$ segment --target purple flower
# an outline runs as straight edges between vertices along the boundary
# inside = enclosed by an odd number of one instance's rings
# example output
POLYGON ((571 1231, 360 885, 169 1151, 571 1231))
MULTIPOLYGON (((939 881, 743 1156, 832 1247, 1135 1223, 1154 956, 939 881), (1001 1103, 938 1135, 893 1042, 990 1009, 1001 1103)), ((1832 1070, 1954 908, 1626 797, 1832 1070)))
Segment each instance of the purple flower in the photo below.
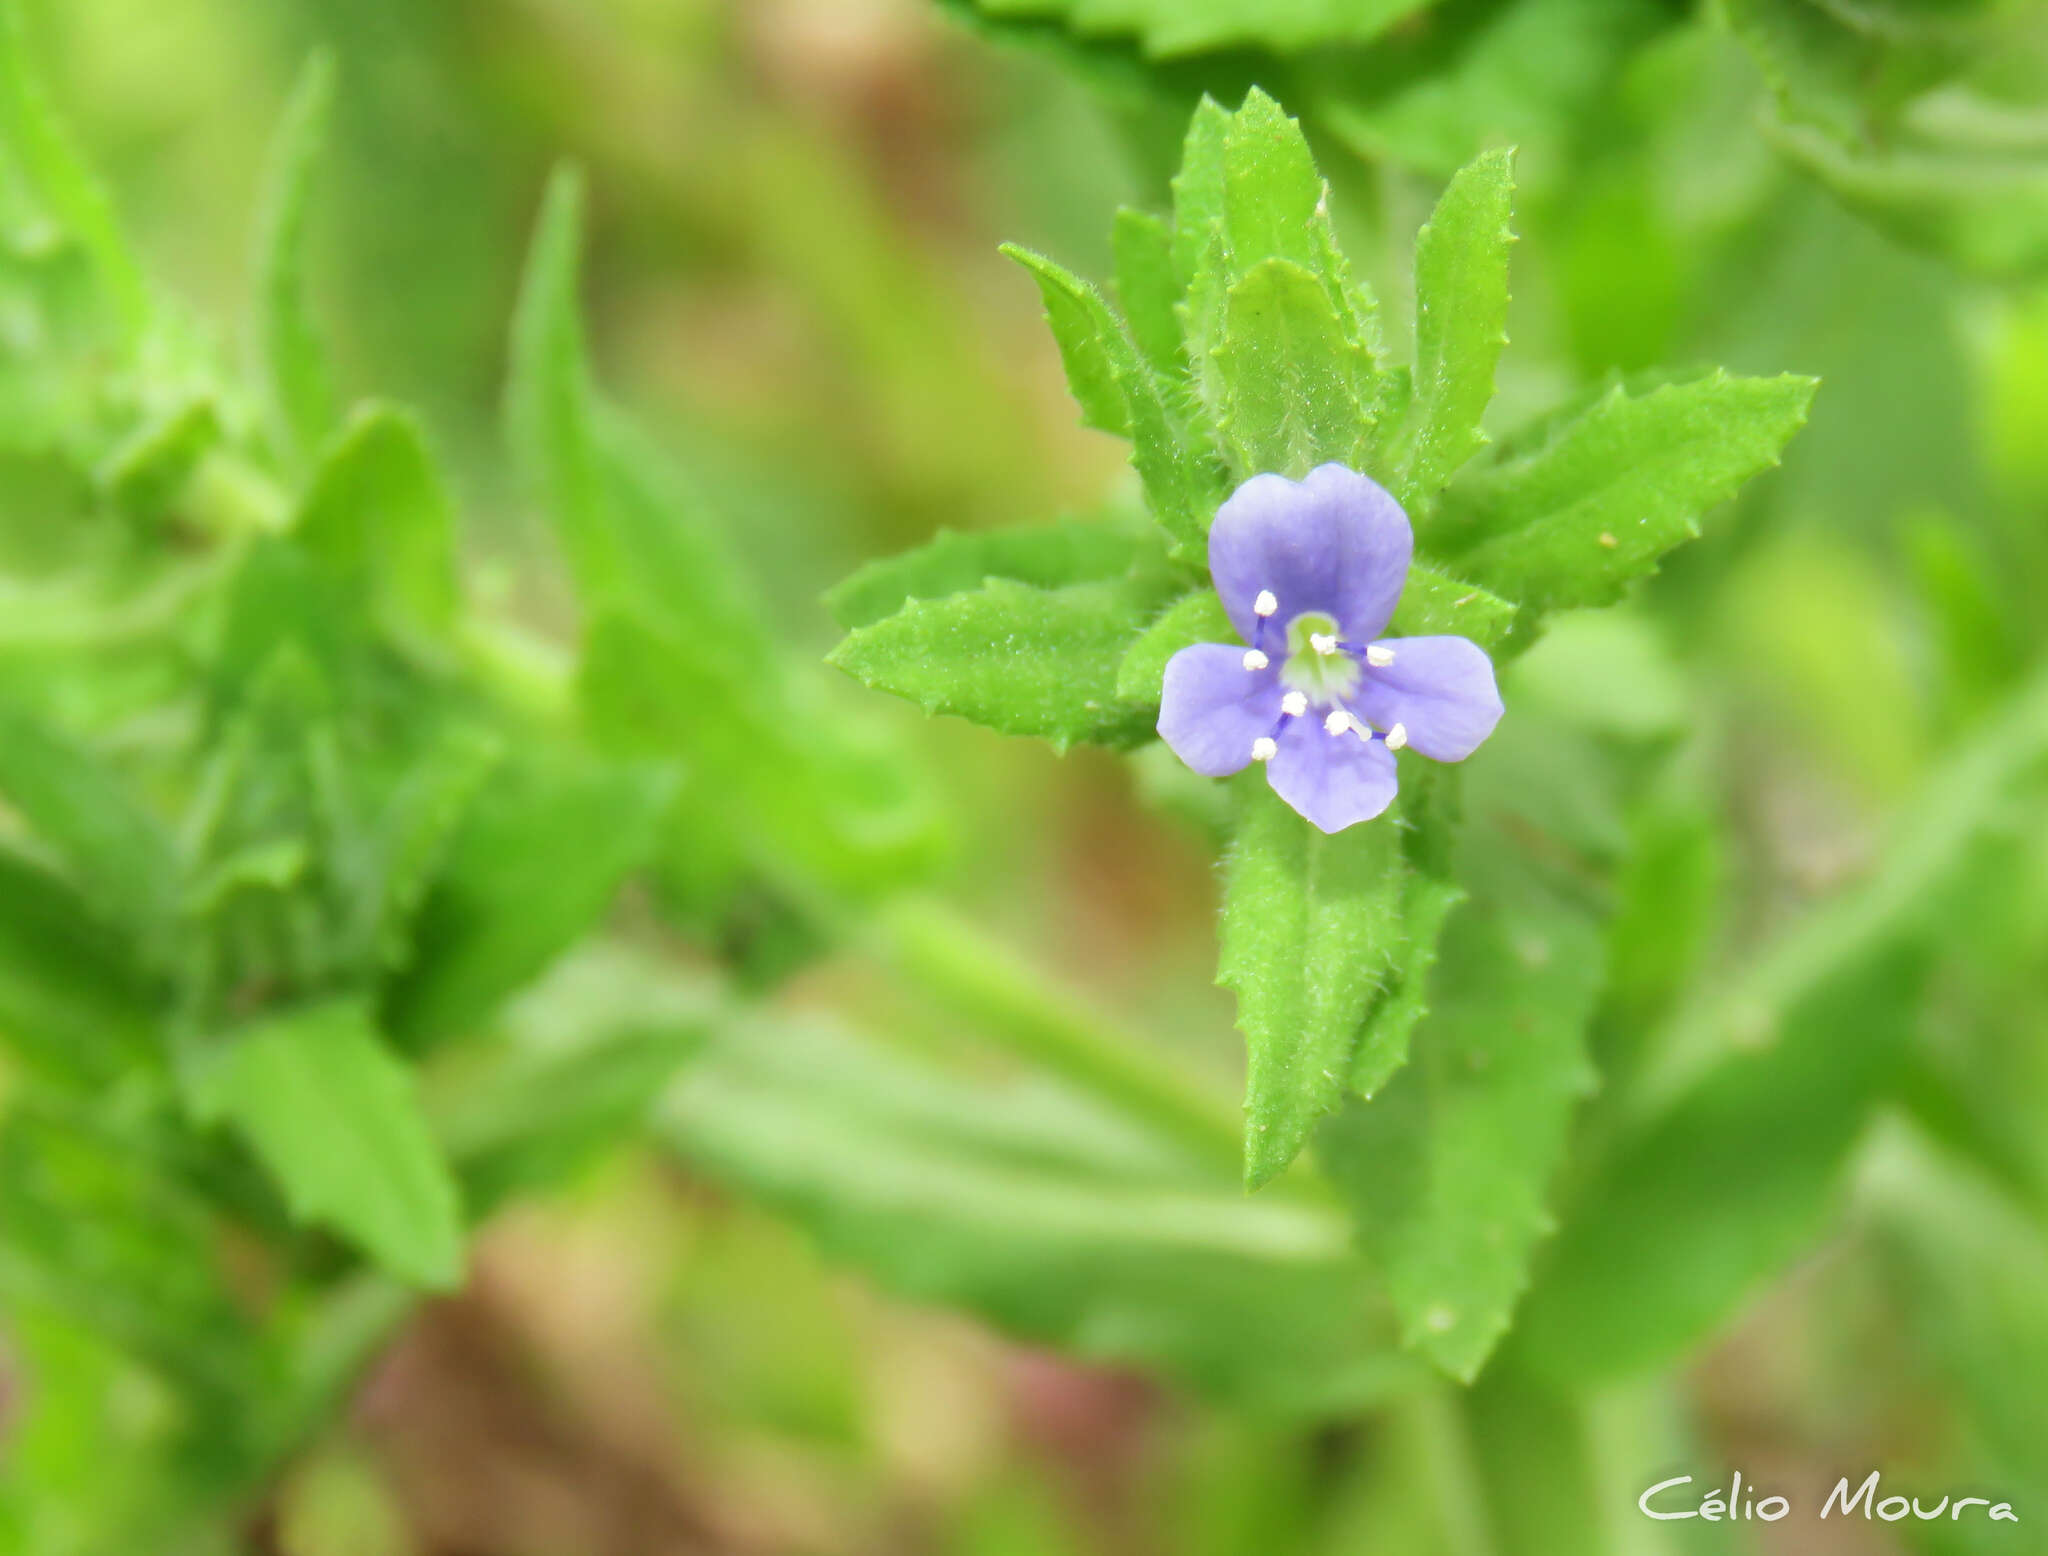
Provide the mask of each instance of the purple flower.
POLYGON ((1503 711, 1490 660, 1474 642, 1455 636, 1382 639, 1404 587, 1414 542, 1408 518, 1393 497, 1371 479, 1331 462, 1295 482, 1270 473, 1251 477, 1220 507, 1209 536, 1210 572, 1229 619, 1249 646, 1203 643, 1179 651, 1166 666, 1158 731, 1193 771, 1220 778, 1262 760, 1275 793, 1315 826, 1332 833, 1383 813, 1398 790, 1394 752, 1405 745, 1438 761, 1461 761, 1488 737, 1503 711))

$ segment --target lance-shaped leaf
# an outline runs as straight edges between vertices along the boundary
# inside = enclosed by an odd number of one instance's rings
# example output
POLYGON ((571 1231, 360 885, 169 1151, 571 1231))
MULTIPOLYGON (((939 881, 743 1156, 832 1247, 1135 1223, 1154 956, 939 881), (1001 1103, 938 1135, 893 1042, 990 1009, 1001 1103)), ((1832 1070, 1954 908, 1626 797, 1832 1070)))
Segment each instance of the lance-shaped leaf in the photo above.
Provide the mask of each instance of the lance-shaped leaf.
POLYGON ((1205 532, 1219 494, 1213 490, 1210 456, 1188 436, 1163 384, 1141 358, 1108 305, 1094 288, 1042 256, 1009 244, 1002 250, 1030 272, 1040 289, 1085 424, 1131 438, 1133 461, 1155 519, 1184 548, 1194 549, 1205 532))
POLYGON ((647 860, 676 787, 672 772, 650 765, 624 769, 562 765, 558 762, 505 763, 482 788, 448 847, 447 863, 418 911, 411 964, 387 995, 389 1029, 409 1045, 423 1045, 459 1033, 540 972, 598 920, 626 875, 647 860))
POLYGON ((1422 537, 1425 545, 1449 555, 1454 569, 1538 612, 1611 603, 1629 582, 1654 570, 1663 553, 1699 534, 1701 515, 1731 497, 1750 478, 1776 464, 1782 450, 1806 419, 1816 381, 1792 375, 1763 379, 1716 373, 1633 397, 1618 386, 1528 454, 1477 472, 1446 494, 1445 513, 1422 537))
POLYGON ((1401 907, 1406 868, 1395 828, 1368 823, 1327 835, 1306 823, 1270 790, 1260 769, 1237 779, 1241 817, 1226 866, 1218 982, 1237 993, 1238 1022, 1248 1044, 1245 1161, 1246 1182, 1256 1188, 1286 1167, 1306 1142, 1316 1120, 1338 1107, 1346 1090, 1362 1025, 1402 947, 1401 907))
POLYGON ((1112 230, 1116 293, 1132 337, 1155 375, 1169 383, 1186 377, 1179 309, 1183 289, 1173 265, 1172 232, 1163 219, 1128 207, 1118 210, 1112 230))
POLYGON ((1486 441, 1479 424, 1493 394, 1495 370, 1506 336, 1513 185, 1512 153, 1497 151, 1485 153, 1454 176, 1430 220, 1417 235, 1415 270, 1416 308, 1412 397, 1399 437, 1397 494, 1414 516, 1427 511, 1450 478, 1486 441))
POLYGON ((389 1273, 418 1286, 446 1291, 458 1283, 462 1272, 462 1225, 454 1179, 429 1132, 409 1069, 387 1049, 364 1003, 338 1000, 292 1011, 218 1038, 191 1056, 185 1078, 190 1101, 202 1121, 227 1124, 244 1137, 281 1186, 296 1218, 330 1226, 358 1245, 389 1273))
MULTIPOLYGON (((1601 935, 1590 913, 1543 886, 1510 843, 1484 831, 1460 855, 1473 899, 1449 920, 1431 989, 1429 1014, 1415 1034, 1415 1058, 1368 1102, 1355 1101, 1319 1135, 1318 1154, 1353 1204, 1366 1249, 1385 1270, 1407 1342, 1455 1377, 1470 1380, 1497 1342, 1526 1283, 1531 1250, 1551 1223, 1545 1203, 1573 1107, 1595 1082, 1583 1038, 1601 982, 1601 935)), ((1425 905, 1441 912, 1441 896, 1425 905)))
POLYGON ((444 635, 453 622, 458 599, 454 560, 454 508, 416 418, 396 407, 371 402, 360 407, 325 451, 293 523, 298 542, 317 557, 403 642, 430 642, 444 635))
POLYGON ((942 531, 923 547, 868 562, 827 593, 826 604, 841 627, 851 630, 877 622, 917 600, 930 600, 977 589, 990 578, 1002 578, 1044 589, 1120 578, 1141 563, 1156 567, 1163 562, 1162 548, 1153 533, 1101 522, 1071 521, 962 533, 942 531))
POLYGON ((1215 404, 1224 445, 1240 478, 1268 471, 1298 478, 1320 463, 1334 461, 1356 468, 1362 466, 1377 407, 1376 368, 1370 354, 1336 311, 1324 280, 1290 259, 1263 260, 1229 290, 1221 340, 1214 353, 1215 404))
POLYGON ((288 460, 308 461, 326 438, 335 421, 335 394, 325 344, 308 311, 306 272, 307 229, 311 190, 325 147, 334 93, 333 57, 317 52, 304 68, 272 148, 256 237, 254 320, 255 368, 273 435, 288 460))
POLYGON ((0 794, 63 866, 104 923, 129 933, 145 955, 162 949, 161 937, 168 931, 178 891, 178 866, 168 833, 107 765, 83 744, 23 707, 0 702, 0 794))
POLYGON ((1150 729, 1149 711, 1124 702, 1117 694, 1117 671, 1125 653, 1166 590, 1150 580, 1080 584, 1049 591, 994 577, 977 590, 911 604, 895 615, 849 634, 829 660, 869 686, 915 701, 929 713, 949 713, 1006 733, 1043 737, 1061 751, 1076 741, 1123 746, 1143 739, 1150 729))

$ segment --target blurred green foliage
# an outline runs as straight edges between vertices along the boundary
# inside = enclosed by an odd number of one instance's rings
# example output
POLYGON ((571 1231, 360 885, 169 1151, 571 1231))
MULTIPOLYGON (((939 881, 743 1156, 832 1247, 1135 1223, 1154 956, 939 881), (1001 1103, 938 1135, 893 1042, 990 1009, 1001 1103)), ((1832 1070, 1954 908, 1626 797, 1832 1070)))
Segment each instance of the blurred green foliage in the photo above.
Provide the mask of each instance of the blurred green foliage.
POLYGON ((1509 1553, 1766 1549, 1747 1527, 1643 1522, 1633 1501, 1658 1478, 1763 1482, 1813 1509, 1837 1475, 2010 1498, 2024 1523, 1891 1525, 1898 1548, 1941 1553, 2038 1546, 2048 1247, 2048 692, 2041 645, 2048 506, 2048 23, 2036 4, 1445 0, 1437 6, 659 0, 13 2, 0 59, 0 1552, 420 1553, 673 1549, 1509 1553), (1268 1080, 1323 1009, 1343 1084, 1325 1098, 1277 1087, 1295 1137, 1245 1198, 1232 1001, 1211 988, 1223 840, 1274 821, 1141 749, 1164 657, 1214 630, 1200 533, 1236 474, 1341 452, 1396 474, 1437 538, 1403 608, 1497 645, 1510 716, 1451 793, 1416 787, 1412 828, 1361 834, 1360 891, 1315 908, 1374 964, 1353 989, 1290 986, 1288 945, 1234 948, 1272 978, 1268 1080), (867 695, 820 662, 839 625, 842 665, 919 703, 1068 746, 1064 762, 867 695), (1220 152, 1252 85, 1278 100, 1248 152, 1173 185, 1190 119, 1220 152), (1630 583, 1711 509, 1708 537, 1630 583))

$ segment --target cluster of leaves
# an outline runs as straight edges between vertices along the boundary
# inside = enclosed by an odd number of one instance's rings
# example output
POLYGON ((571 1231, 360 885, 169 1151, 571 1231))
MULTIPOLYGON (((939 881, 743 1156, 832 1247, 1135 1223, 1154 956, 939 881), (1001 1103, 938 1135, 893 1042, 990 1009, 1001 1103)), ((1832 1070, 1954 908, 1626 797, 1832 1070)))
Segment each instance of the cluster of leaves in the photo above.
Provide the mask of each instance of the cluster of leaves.
MULTIPOLYGON (((1116 226, 1118 313, 1096 289, 1037 255, 1012 251, 1036 279, 1086 424, 1126 438, 1159 534, 1150 539, 1065 526, 988 538, 950 538, 859 573, 835 597, 850 634, 833 658, 869 684, 1007 732, 1126 746, 1154 723, 1163 665, 1179 647, 1233 635, 1200 571, 1207 522, 1233 485, 1262 470, 1296 476, 1329 459, 1375 474, 1415 520, 1419 558, 1394 623, 1396 634, 1459 633, 1507 659, 1533 640, 1551 612, 1609 603, 1777 453, 1804 420, 1812 382, 1708 375, 1636 391, 1612 385, 1507 438, 1476 463, 1507 320, 1511 159, 1489 152, 1456 175, 1416 244, 1413 364, 1390 362, 1374 297, 1355 279, 1334 238, 1325 187, 1297 125, 1257 89, 1234 114, 1205 101, 1188 134, 1172 222, 1125 210, 1116 226)), ((1405 1063, 1445 916, 1466 890, 1449 863, 1453 781, 1411 771, 1396 821, 1322 837, 1288 811, 1253 773, 1240 781, 1222 919, 1222 980, 1235 989, 1250 1050, 1245 1176, 1255 1186, 1282 1170, 1347 1094, 1372 1098, 1405 1063)), ((1566 989, 1547 1150, 1516 1166, 1541 1183, 1577 1080, 1576 1035, 1594 984, 1566 989)), ((1515 1246, 1526 1249, 1540 1217, 1532 1202, 1515 1246)), ((1533 1109, 1547 1088, 1517 1088, 1533 1109)))
POLYGON ((2033 8, 1995 4, 1891 3, 1848 9, 1798 0, 1725 0, 1728 23, 1756 56, 1777 101, 1772 137, 1789 157, 1896 238, 1945 257, 1966 270, 2001 278, 2024 278, 2048 271, 2048 86, 2048 29, 2033 8))

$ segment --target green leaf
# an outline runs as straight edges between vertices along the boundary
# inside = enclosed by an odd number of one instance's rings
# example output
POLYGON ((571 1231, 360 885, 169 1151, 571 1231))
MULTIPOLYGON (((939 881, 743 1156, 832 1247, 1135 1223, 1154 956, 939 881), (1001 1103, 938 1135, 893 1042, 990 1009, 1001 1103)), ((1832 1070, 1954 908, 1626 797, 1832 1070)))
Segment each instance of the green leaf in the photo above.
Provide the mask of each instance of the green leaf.
POLYGON ((1168 606, 1127 650, 1117 670, 1116 693, 1123 701, 1155 707, 1160 697, 1167 662, 1182 649, 1203 642, 1231 643, 1238 637, 1214 589, 1205 587, 1194 590, 1168 606))
POLYGON ((1013 244, 1003 246, 1001 251, 1029 271, 1038 285, 1048 320, 1059 347, 1070 388, 1082 411, 1083 425, 1121 437, 1132 436, 1132 417, 1127 401, 1126 383, 1143 371, 1121 324, 1096 289, 1041 256, 1013 244))
POLYGON ((1248 1203, 1235 1183, 1188 1162, 1174 1147, 1098 1102, 1039 1079, 978 1080, 842 1031, 735 1019, 669 1093, 659 1126, 664 1139, 696 1171, 766 1204, 807 1230, 831 1258, 853 1265, 909 1299, 964 1308, 1028 1340, 1064 1347, 1086 1360, 1159 1369, 1221 1400, 1265 1412, 1339 1413, 1363 1407, 1415 1381, 1409 1362, 1391 1349, 1385 1315, 1340 1216, 1272 1195, 1248 1203))
POLYGON ((1531 1365, 1556 1382, 1582 1386, 1662 1366, 1701 1338, 1823 1231, 1836 1204, 1847 1157, 1912 1028, 1924 972, 1920 959, 1888 943, 1870 957, 1835 969, 1785 1011, 1775 1042, 1730 1056, 1615 1146, 1566 1210, 1563 1230, 1525 1307, 1517 1345, 1531 1365))
POLYGON ((1011 244, 1002 251, 1029 270, 1038 284, 1066 362, 1070 382, 1090 424, 1131 437, 1133 460, 1153 515, 1183 551, 1197 551, 1217 502, 1210 457, 1186 432, 1161 383, 1141 359, 1099 293, 1051 261, 1011 244))
POLYGON ((1112 232, 1117 296, 1131 335, 1155 375, 1170 384, 1184 378, 1187 372, 1178 308, 1183 289, 1173 264, 1173 234, 1163 219, 1125 206, 1116 212, 1112 232))
MULTIPOLYGON (((1318 1154, 1355 1209, 1365 1249, 1386 1272, 1406 1342, 1460 1380, 1471 1380, 1499 1339, 1528 1280, 1530 1251, 1552 1224, 1544 1204, 1573 1108, 1595 1083, 1583 1036, 1601 984, 1602 936, 1590 913, 1545 886, 1508 842, 1482 831, 1461 852, 1462 874, 1473 896, 1445 929, 1429 1014, 1415 1035, 1416 1058, 1368 1103, 1355 1101, 1319 1135, 1318 1154)), ((1426 900, 1440 914, 1443 897, 1426 900)))
POLYGON ((1388 630, 1391 636, 1457 635, 1465 637, 1490 651, 1506 640, 1514 623, 1517 607, 1482 588, 1423 565, 1413 565, 1388 630))
POLYGON ((1238 1022, 1248 1044, 1246 1182, 1255 1188, 1282 1170, 1300 1152, 1318 1118, 1338 1107, 1348 1083, 1362 1024, 1401 952, 1404 863, 1397 829, 1381 820, 1325 835, 1292 811, 1255 770, 1237 779, 1241 817, 1225 870, 1218 982, 1238 995, 1238 1022))
POLYGON ((1446 493, 1444 514, 1424 535, 1425 545, 1450 557, 1450 566, 1536 612, 1611 603, 1631 580, 1653 571, 1662 554, 1700 532, 1700 516, 1731 497, 1750 478, 1777 463, 1781 450, 1805 421, 1816 381, 1791 375, 1767 379, 1733 377, 1719 371, 1689 383, 1665 385, 1637 398, 1617 386, 1532 453, 1476 472, 1446 493))
POLYGON ((1234 117, 1212 98, 1205 95, 1194 109, 1184 140, 1180 167, 1172 182, 1174 214, 1170 254, 1182 298, 1182 313, 1191 351, 1196 333, 1192 302, 1185 297, 1211 254, 1212 243, 1220 256, 1225 204, 1224 146, 1234 117))
POLYGON ((451 1290, 460 1282, 463 1265, 463 1232, 455 1182, 428 1130, 409 1069, 389 1051, 362 1002, 346 999, 301 1008, 220 1037, 192 1057, 186 1079, 190 1102, 202 1122, 227 1124, 243 1137, 280 1184, 296 1218, 334 1227, 397 1278, 428 1289, 451 1290))
POLYGON ((593 737, 608 752, 624 756, 680 759, 687 768, 666 859, 670 867, 716 865, 727 880, 698 881, 713 890, 728 888, 742 859, 768 878, 812 894, 820 886, 858 898, 879 893, 927 873, 942 843, 925 792, 894 750, 838 719, 813 686, 793 681, 766 684, 756 665, 705 653, 701 644, 672 637, 629 612, 608 612, 591 623, 577 696, 593 737))
POLYGON ((419 910, 412 964, 388 992, 388 1028, 406 1044, 422 1046, 458 1034, 484 1019, 503 998, 533 978, 589 929, 605 910, 624 877, 646 861, 676 786, 670 772, 656 768, 609 769, 553 763, 506 763, 484 785, 451 843, 445 867, 419 910))
POLYGON ((1043 737, 1062 751, 1076 741, 1123 746, 1143 740, 1151 725, 1147 710, 1130 706, 1117 696, 1117 667, 1164 590, 1149 583, 1087 583, 1048 591, 994 577, 977 590, 911 604, 895 615, 850 633, 829 659, 864 684, 916 702, 929 713, 949 713, 1006 733, 1043 737))
POLYGON ((1451 476, 1487 442, 1479 423, 1493 395, 1495 370, 1506 339, 1509 252, 1514 184, 1512 152, 1485 152, 1455 175, 1416 241, 1415 278, 1416 297, 1415 356, 1410 407, 1401 431, 1396 492, 1413 516, 1427 511, 1451 476))
POLYGON ((1439 941, 1448 917, 1467 895, 1462 886, 1417 870, 1408 876, 1402 904, 1402 929, 1406 940, 1397 960, 1397 979, 1369 1016, 1360 1037, 1349 1077, 1350 1088, 1365 1100, 1372 1101, 1390 1078, 1408 1062, 1412 1031, 1429 1011, 1430 979, 1439 955, 1439 941))
POLYGON ((1292 260, 1272 259, 1258 264, 1228 291, 1221 342, 1215 350, 1213 375, 1220 434, 1239 477, 1270 471, 1297 478, 1325 460, 1360 467, 1377 412, 1376 368, 1371 356, 1335 312, 1325 281, 1292 260))
POLYGON ((836 622, 850 630, 874 624, 916 600, 929 600, 975 590, 994 577, 1046 589, 1123 577, 1142 561, 1155 566, 1161 561, 1156 540, 1150 534, 1095 521, 1062 521, 1057 523, 963 533, 943 530, 925 546, 868 562, 828 592, 825 601, 836 622))
POLYGON ((514 465, 554 525, 584 599, 594 601, 633 589, 633 566, 618 539, 596 441, 596 393, 590 381, 578 295, 583 192, 581 174, 566 166, 558 168, 548 184, 514 317, 506 425, 514 465))
POLYGON ((983 16, 1001 19, 1057 19, 1081 38, 1127 37, 1135 40, 1148 57, 1163 59, 1225 48, 1257 45, 1283 54, 1320 45, 1367 42, 1404 16, 1429 4, 1431 0, 1263 0, 1255 5, 1244 0, 972 0, 983 16))
POLYGON ((254 329, 256 374, 273 436, 287 460, 296 464, 310 459, 328 436, 336 417, 335 393, 325 345, 308 312, 306 269, 307 222, 311 191, 325 147, 334 93, 334 61, 325 51, 314 53, 303 69, 270 154, 256 236, 254 329))
POLYGON ((458 601, 454 555, 456 514, 419 424, 408 411, 373 401, 360 406, 324 451, 292 523, 296 541, 335 574, 402 643, 432 643, 445 637, 454 620, 458 601))
POLYGON ((213 398, 199 394, 144 423, 109 454, 95 474, 95 484, 116 509, 136 521, 155 521, 165 516, 179 498, 204 457, 221 441, 223 430, 213 398))
POLYGON ((92 916, 83 900, 56 876, 0 850, 0 1048, 29 1075, 92 1092, 151 1062, 156 1030, 148 989, 117 938, 92 916))
POLYGON ((167 832, 100 759, 78 742, 22 707, 0 703, 0 794, 60 862, 104 923, 129 933, 145 955, 162 950, 162 937, 169 929, 178 891, 178 867, 167 832))
POLYGON ((0 143, 50 220, 77 240, 87 254, 116 317, 131 340, 142 332, 149 316, 149 300, 142 272, 129 248, 108 195, 70 143, 45 100, 30 63, 16 6, 0 7, 0 143))

